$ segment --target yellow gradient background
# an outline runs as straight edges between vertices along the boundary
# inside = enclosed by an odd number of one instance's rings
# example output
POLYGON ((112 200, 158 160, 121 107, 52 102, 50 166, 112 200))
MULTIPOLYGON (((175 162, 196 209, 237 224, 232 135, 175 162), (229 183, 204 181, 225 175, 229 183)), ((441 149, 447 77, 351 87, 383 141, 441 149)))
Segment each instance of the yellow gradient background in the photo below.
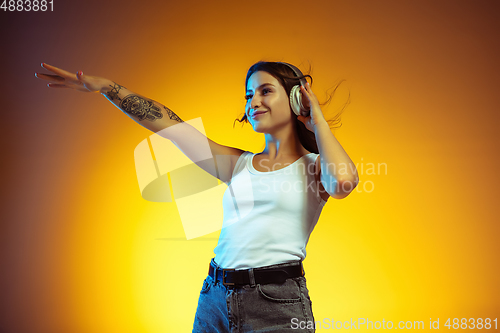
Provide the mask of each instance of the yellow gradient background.
POLYGON ((187 242, 175 203, 152 203, 141 198, 134 166, 134 148, 151 134, 98 94, 48 88, 34 76, 43 61, 70 71, 109 78, 133 91, 167 105, 183 119, 202 118, 207 135, 216 142, 259 153, 264 146, 263 136, 232 122, 244 112, 244 81, 247 69, 258 60, 287 61, 306 71, 312 66, 313 90, 322 101, 328 88, 345 79, 331 106, 323 111, 330 116, 341 107, 350 91, 352 101, 343 115, 341 128, 333 132, 357 166, 361 181, 356 191, 343 200, 329 200, 309 241, 305 269, 316 321, 367 318, 372 321, 423 321, 428 331, 430 318, 439 319, 442 331, 447 318, 499 318, 500 313, 498 193, 499 89, 499 5, 498 1, 395 1, 281 1, 259 2, 219 1, 54 1, 54 12, 0 12, 2 52, 2 209, 0 228, 0 331, 10 333, 190 332, 200 290, 217 242, 218 232, 187 242))

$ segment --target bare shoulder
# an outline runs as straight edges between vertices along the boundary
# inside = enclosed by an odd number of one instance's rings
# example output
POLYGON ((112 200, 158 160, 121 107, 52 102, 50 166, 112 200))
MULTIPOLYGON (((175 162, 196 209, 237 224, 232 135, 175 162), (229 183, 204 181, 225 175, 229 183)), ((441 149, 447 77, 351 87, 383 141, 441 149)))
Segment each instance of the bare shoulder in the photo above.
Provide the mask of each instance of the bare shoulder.
POLYGON ((217 178, 226 183, 231 179, 234 168, 239 158, 245 151, 241 149, 234 147, 219 144, 209 139, 209 145, 213 156, 215 161, 217 176, 217 178))

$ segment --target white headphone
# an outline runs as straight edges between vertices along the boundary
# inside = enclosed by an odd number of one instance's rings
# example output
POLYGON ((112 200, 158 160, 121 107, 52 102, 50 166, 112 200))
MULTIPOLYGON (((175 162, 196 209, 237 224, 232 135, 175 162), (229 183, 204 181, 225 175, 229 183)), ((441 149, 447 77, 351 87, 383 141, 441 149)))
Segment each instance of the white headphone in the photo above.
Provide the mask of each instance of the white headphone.
MULTIPOLYGON (((297 115, 301 115, 305 117, 309 116, 310 110, 305 108, 302 103, 302 94, 300 90, 300 85, 296 85, 291 89, 290 96, 290 103, 292 111, 297 115)), ((300 83, 305 86, 307 82, 302 73, 298 68, 288 63, 282 62, 277 62, 286 65, 291 68, 297 77, 301 77, 300 83)))

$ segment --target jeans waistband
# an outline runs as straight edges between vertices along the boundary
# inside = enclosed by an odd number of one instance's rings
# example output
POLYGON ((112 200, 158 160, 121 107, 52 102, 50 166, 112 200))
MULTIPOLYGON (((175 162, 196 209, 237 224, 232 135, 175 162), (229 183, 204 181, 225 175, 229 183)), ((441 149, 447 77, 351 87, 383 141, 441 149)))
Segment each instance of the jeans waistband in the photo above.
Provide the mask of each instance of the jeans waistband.
POLYGON ((245 285, 255 286, 257 284, 282 283, 289 278, 304 276, 305 274, 301 260, 290 262, 271 265, 247 269, 226 269, 218 266, 212 257, 209 269, 209 274, 213 279, 215 285, 219 280, 225 287, 235 287, 245 285))

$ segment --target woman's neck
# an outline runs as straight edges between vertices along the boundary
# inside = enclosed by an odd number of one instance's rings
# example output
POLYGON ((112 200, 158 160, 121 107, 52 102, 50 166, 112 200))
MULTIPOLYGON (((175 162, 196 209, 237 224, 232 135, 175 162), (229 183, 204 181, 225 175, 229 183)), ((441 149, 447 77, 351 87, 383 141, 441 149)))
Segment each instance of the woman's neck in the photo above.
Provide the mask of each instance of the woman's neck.
POLYGON ((302 156, 309 153, 301 144, 295 128, 289 128, 273 134, 267 133, 265 135, 266 145, 262 153, 267 155, 271 159, 278 159, 282 157, 291 156, 302 156))

